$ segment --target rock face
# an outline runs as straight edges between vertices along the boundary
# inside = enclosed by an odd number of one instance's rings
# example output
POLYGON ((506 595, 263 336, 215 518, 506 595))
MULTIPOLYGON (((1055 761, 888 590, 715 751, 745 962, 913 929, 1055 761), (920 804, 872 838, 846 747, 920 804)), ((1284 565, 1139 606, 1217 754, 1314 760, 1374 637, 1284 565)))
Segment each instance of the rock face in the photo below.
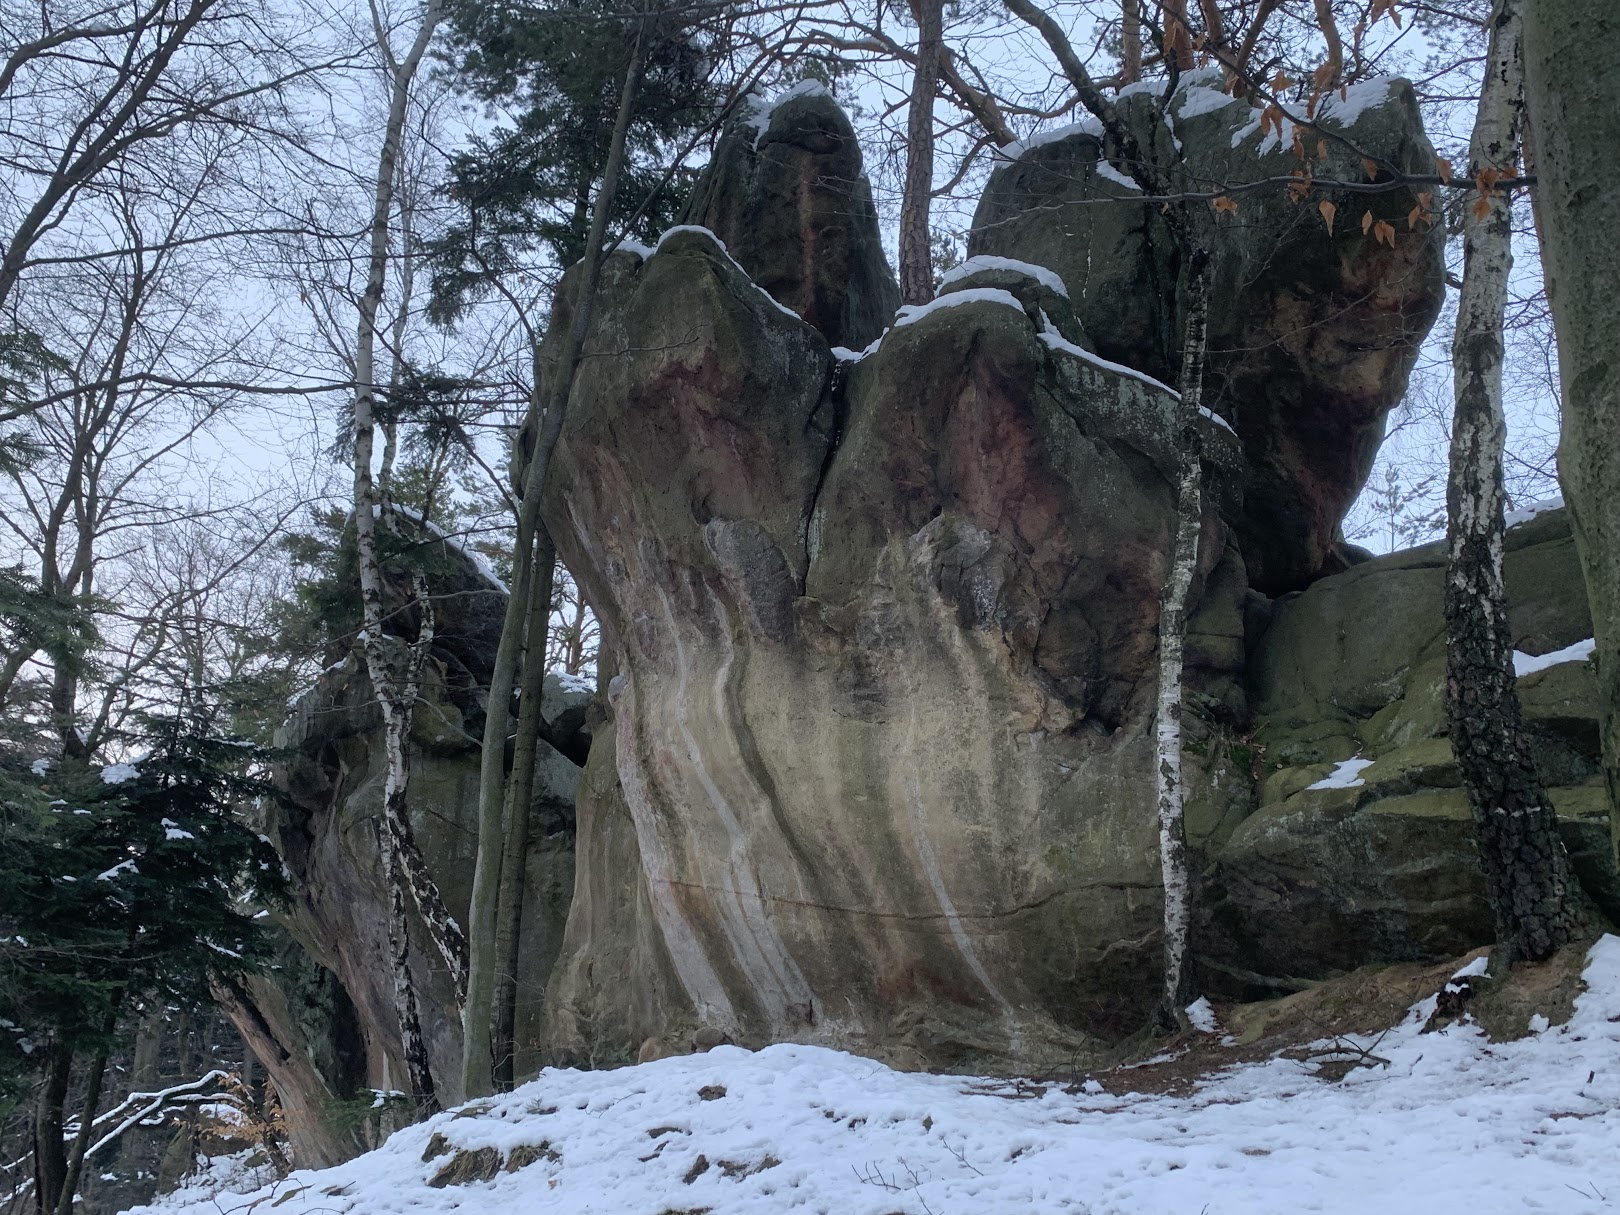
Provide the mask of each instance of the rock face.
MULTIPOLYGON (((549 531, 600 621, 606 694, 590 701, 584 773, 550 755, 534 808, 517 1063, 612 1064, 720 1043, 821 1042, 908 1066, 1023 1071, 1099 1051, 1140 1028, 1158 993, 1162 907, 1153 772, 1159 602, 1174 533, 1178 400, 1160 381, 1175 360, 1177 266, 1140 205, 1083 200, 1128 189, 1083 132, 1040 142, 995 175, 981 215, 977 257, 948 276, 933 304, 898 311, 849 127, 827 98, 806 90, 733 121, 685 224, 650 250, 626 247, 608 258, 542 506, 549 531)), ((1247 194, 1217 256, 1215 407, 1200 425, 1208 492, 1187 648, 1187 825, 1196 863, 1196 981, 1210 993, 1261 997, 1371 962, 1444 958, 1488 942, 1492 930, 1444 727, 1440 555, 1419 549, 1330 574, 1338 515, 1359 484, 1438 293, 1437 235, 1401 230, 1391 250, 1347 215, 1330 239, 1317 212, 1247 194)), ((354 1149, 324 1112, 399 1075, 374 837, 383 772, 369 687, 351 658, 296 706, 283 780, 295 803, 270 826, 302 889, 287 967, 232 1012, 306 1120, 309 1159, 354 1149)), ((447 619, 413 740, 412 820, 454 914, 466 908, 476 812, 476 743, 501 600, 469 567, 447 577, 465 619, 447 619)), ((1519 681, 1578 874, 1599 905, 1620 913, 1620 883, 1608 854, 1591 665, 1566 662, 1519 681)), ((1508 570, 1517 648, 1545 654, 1592 635, 1567 523, 1555 512, 1510 532, 1508 570)), ((1126 105, 1189 181, 1274 171, 1253 114, 1194 81, 1175 96, 1168 126, 1140 93, 1126 105)), ((1377 154, 1414 168, 1430 153, 1399 81, 1327 115, 1377 154)), ((421 939, 415 952, 434 1069, 451 1100, 460 1042, 447 984, 421 939)), ((541 372, 554 368, 579 285, 570 271, 556 300, 541 372)))
MULTIPOLYGON (((1150 225, 1131 235, 1128 205, 1088 208, 1091 239, 1063 232, 1021 185, 1035 170, 1109 189, 1093 139, 1046 142, 997 175, 984 208, 1002 245, 950 275, 933 305, 905 309, 861 355, 840 349, 842 312, 803 305, 820 290, 814 259, 748 253, 749 228, 687 229, 609 259, 543 506, 550 531, 597 613, 613 677, 580 794, 576 897, 547 995, 546 1042, 560 1061, 612 1062, 727 1041, 824 1041, 916 1067, 1023 1068, 1113 1041, 1139 1027, 1157 992, 1161 906, 1151 760, 1158 607, 1173 531, 1174 395, 1150 375, 1174 361, 1175 273, 1150 225)), ((1189 647, 1189 834, 1202 859, 1197 960, 1207 988, 1257 995, 1369 961, 1451 955, 1489 939, 1489 924, 1439 716, 1439 569, 1432 553, 1363 565, 1275 602, 1250 588, 1250 571, 1287 586, 1331 569, 1331 542, 1437 301, 1437 235, 1398 232, 1394 251, 1351 224, 1310 230, 1285 203, 1256 203, 1219 252, 1216 314, 1223 318, 1216 402, 1246 441, 1213 417, 1204 427, 1210 489, 1189 647), (1308 790, 1358 751, 1376 761, 1361 786, 1308 790)), ((1581 670, 1554 668, 1523 683, 1584 881, 1614 906, 1614 873, 1591 848, 1595 734, 1581 670)), ((1522 649, 1538 654, 1587 635, 1569 542, 1555 519, 1515 533, 1512 566, 1522 649)), ((1271 172, 1247 111, 1185 88, 1176 100, 1186 173, 1271 172)), ((1340 110, 1343 128, 1404 165, 1429 155, 1404 84, 1340 110)), ((730 149, 695 214, 725 217, 761 178, 726 169, 730 149)), ((780 106, 760 129, 799 148, 780 106)), ((574 284, 565 280, 553 333, 566 331, 574 284)), ((865 192, 855 189, 840 213, 864 214, 865 192)), ((808 248, 805 232, 769 247, 808 248)))
MULTIPOLYGON (((1366 158, 1411 174, 1436 171, 1411 87, 1401 80, 1369 81, 1327 101, 1316 117, 1321 130, 1262 127, 1261 111, 1211 88, 1209 75, 1187 76, 1167 105, 1140 85, 1120 105, 1144 149, 1188 192, 1232 187, 1237 211, 1217 216, 1205 403, 1231 422, 1243 440, 1247 461, 1243 511, 1234 521, 1253 585, 1269 594, 1292 590, 1346 565, 1336 529, 1371 468, 1388 410, 1396 403, 1443 296, 1442 230, 1408 218, 1422 203, 1413 188, 1372 194, 1314 193, 1302 204, 1280 186, 1241 192, 1241 186, 1303 169, 1321 181, 1367 182, 1366 158), (1338 207, 1331 235, 1316 204, 1325 197, 1338 207)), ((1105 149, 1096 124, 1084 123, 1006 150, 976 213, 968 252, 1024 259, 1056 270, 1069 288, 1077 316, 1101 355, 1172 383, 1180 358, 1179 256, 1156 206, 1131 201, 1140 192, 1105 149)))
MULTIPOLYGON (((1234 975, 1262 976, 1285 988, 1292 979, 1314 980, 1373 961, 1436 960, 1491 942, 1493 933, 1466 800, 1447 736, 1444 697, 1443 550, 1435 545, 1368 562, 1279 603, 1253 651, 1249 676, 1259 724, 1250 741, 1258 783, 1253 814, 1204 842, 1212 861, 1201 903, 1209 918, 1199 949, 1216 965, 1210 979, 1239 995, 1246 990, 1234 975)), ((1598 738, 1598 687, 1592 662, 1556 664, 1521 677, 1517 689, 1575 870, 1588 894, 1610 918, 1620 915, 1620 889, 1609 854, 1608 809, 1598 738)), ((1531 655, 1554 652, 1591 635, 1591 623, 1568 517, 1559 509, 1509 531, 1506 564, 1514 648, 1531 655)))
MULTIPOLYGON (((276 773, 288 804, 271 808, 263 825, 293 875, 297 896, 283 924, 290 937, 279 970, 249 982, 225 1007, 279 1086, 296 1154, 303 1163, 336 1162, 362 1149, 374 1090, 398 1089, 403 1072, 387 957, 387 908, 378 846, 385 767, 380 714, 361 660, 352 654, 333 667, 295 704, 278 741, 290 753, 276 773)), ((408 800, 413 830, 453 916, 465 923, 476 837, 479 738, 488 681, 506 597, 467 557, 445 544, 442 567, 429 581, 439 627, 410 741, 412 771, 408 800)), ((517 1028, 520 1067, 534 1068, 541 992, 557 953, 573 885, 573 812, 579 769, 543 743, 531 820, 519 987, 532 998, 522 1000, 517 1028)), ((413 977, 441 1100, 459 1100, 460 1028, 449 977, 413 912, 413 977)), ((547 685, 546 713, 565 733, 582 723, 586 693, 565 691, 554 678, 547 685)))
POLYGON ((1602 711, 1605 763, 1615 829, 1613 844, 1620 851, 1620 356, 1620 318, 1609 304, 1607 286, 1620 270, 1620 253, 1604 236, 1620 219, 1620 199, 1598 182, 1598 166, 1587 163, 1582 150, 1612 141, 1620 108, 1620 82, 1602 54, 1620 28, 1620 13, 1596 0, 1534 0, 1525 6, 1525 83, 1538 174, 1538 222, 1550 306, 1556 324, 1563 399, 1558 466, 1564 496, 1571 509, 1593 614, 1602 711))
POLYGON ((744 99, 729 121, 714 158, 699 181, 682 222, 714 231, 753 281, 824 334, 832 345, 863 349, 889 324, 899 303, 899 288, 883 254, 870 188, 862 168, 862 154, 849 120, 828 93, 814 82, 806 82, 769 104, 756 96, 744 99))
MULTIPOLYGON (((1004 1066, 1129 1030, 1152 998, 1159 912, 1149 739, 1157 605, 1175 525, 1170 470, 1175 401, 1162 385, 1099 362, 1009 291, 964 282, 929 308, 909 311, 865 358, 835 361, 826 338, 755 286, 706 232, 670 234, 649 259, 626 253, 609 259, 590 341, 547 487, 546 523, 597 612, 619 672, 610 689, 614 751, 593 753, 581 800, 580 883, 562 963, 549 990, 555 1047, 567 1057, 597 1060, 724 1037, 752 1045, 787 1038, 837 1043, 918 1065, 1004 1066)), ((1232 500, 1240 463, 1235 437, 1211 421, 1206 438, 1217 492, 1205 527, 1209 567, 1225 552, 1215 502, 1232 500)), ((1244 587, 1240 577, 1217 581, 1231 616, 1244 587)))

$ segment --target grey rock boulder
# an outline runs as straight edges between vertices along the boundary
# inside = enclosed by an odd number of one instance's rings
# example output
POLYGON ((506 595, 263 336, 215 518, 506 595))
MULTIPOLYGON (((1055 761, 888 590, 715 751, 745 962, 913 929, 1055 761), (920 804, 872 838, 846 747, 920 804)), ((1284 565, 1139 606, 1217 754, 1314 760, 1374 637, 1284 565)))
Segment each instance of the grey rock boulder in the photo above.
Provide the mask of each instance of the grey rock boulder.
MULTIPOLYGON (((1120 107, 1143 149, 1187 192, 1230 187, 1237 211, 1216 217, 1205 403, 1235 425, 1247 455, 1243 511, 1234 521, 1254 586, 1269 594, 1292 590, 1350 563, 1336 530, 1371 468, 1388 410, 1400 399, 1420 344, 1439 309, 1443 292, 1441 227, 1409 219, 1421 203, 1415 186, 1364 195, 1327 189, 1298 202, 1284 185, 1242 188, 1300 170, 1321 181, 1367 182, 1366 159, 1408 173, 1433 174, 1436 163, 1409 84, 1399 80, 1366 82, 1324 103, 1312 126, 1261 129, 1261 111, 1215 90, 1207 74, 1193 73, 1167 102, 1142 85, 1122 96, 1120 107), (1337 208, 1331 235, 1316 204, 1324 198, 1337 208)), ((968 252, 1024 259, 1053 269, 1068 285, 1077 317, 1102 356, 1173 384, 1180 361, 1180 335, 1185 309, 1182 259, 1155 204, 1147 203, 1091 121, 1008 148, 976 211, 968 252)))
POLYGON ((899 301, 898 285, 882 251, 871 193, 855 133, 842 109, 822 87, 807 81, 769 102, 755 95, 744 98, 726 124, 713 159, 698 182, 681 222, 711 229, 757 285, 820 331, 831 345, 861 349, 875 339, 892 318, 899 301))

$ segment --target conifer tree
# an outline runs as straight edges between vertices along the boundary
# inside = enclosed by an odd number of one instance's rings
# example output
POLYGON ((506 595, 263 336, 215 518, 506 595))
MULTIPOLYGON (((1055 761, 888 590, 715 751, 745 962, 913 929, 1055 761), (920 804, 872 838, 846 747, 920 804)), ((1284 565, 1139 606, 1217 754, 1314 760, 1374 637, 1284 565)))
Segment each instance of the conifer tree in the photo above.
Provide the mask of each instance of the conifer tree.
POLYGON ((92 1141, 93 1122, 112 1050, 127 1012, 143 1001, 205 1003, 214 982, 250 973, 269 964, 268 938, 255 916, 287 894, 283 866, 268 841, 242 823, 244 809, 273 792, 257 775, 263 758, 253 747, 221 737, 211 710, 187 706, 166 717, 148 717, 127 744, 141 760, 99 767, 75 762, 13 764, 0 774, 0 1030, 0 1100, 20 1102, 37 1075, 34 1154, 36 1210, 68 1212, 92 1141), (81 1065, 79 1130, 70 1143, 64 1139, 69 1081, 81 1065))

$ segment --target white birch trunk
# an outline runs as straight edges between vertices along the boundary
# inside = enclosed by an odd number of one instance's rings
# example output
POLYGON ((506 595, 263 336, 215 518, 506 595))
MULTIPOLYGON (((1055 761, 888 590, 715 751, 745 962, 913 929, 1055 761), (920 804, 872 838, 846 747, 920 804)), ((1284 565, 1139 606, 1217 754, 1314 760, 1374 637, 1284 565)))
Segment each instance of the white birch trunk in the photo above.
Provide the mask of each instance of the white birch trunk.
POLYGON ((1156 770, 1161 872, 1164 891, 1163 949, 1163 984, 1159 1019, 1166 1028, 1184 1028, 1188 989, 1186 958, 1190 924, 1191 897, 1184 823, 1184 783, 1182 767, 1183 669, 1189 597, 1198 562, 1203 511, 1201 447, 1199 439, 1199 418, 1208 311, 1207 256, 1197 251, 1191 261, 1189 313, 1184 333, 1178 422, 1180 466, 1177 493, 1177 529, 1171 567, 1162 598, 1159 632, 1159 678, 1156 720, 1156 770))
MULTIPOLYGON (((427 1059, 409 966, 409 942, 401 875, 402 837, 409 837, 408 820, 401 829, 409 777, 407 741, 426 648, 420 643, 409 648, 384 632, 384 585, 377 549, 377 529, 383 508, 372 474, 376 425, 375 415, 377 320, 385 287, 395 180, 412 82, 440 18, 439 0, 429 0, 416 37, 404 61, 395 61, 381 22, 377 21, 378 49, 391 71, 391 94, 375 185, 370 227, 366 285, 359 302, 355 356, 354 447, 354 498, 358 566, 363 610, 362 649, 383 716, 388 764, 380 844, 390 895, 389 940, 403 1052, 417 1108, 425 1115, 439 1106, 427 1059)), ((431 644, 432 618, 423 587, 417 586, 423 631, 431 644)))
POLYGON ((1541 960, 1583 932, 1582 909, 1552 808, 1531 751, 1516 690, 1503 568, 1505 420, 1502 395, 1503 326, 1512 262, 1512 211, 1508 193, 1488 188, 1491 176, 1514 176, 1524 107, 1521 0, 1498 0, 1493 12, 1486 73, 1470 147, 1469 177, 1485 187, 1470 196, 1464 227, 1465 269, 1453 347, 1455 405, 1448 486, 1448 557, 1445 596, 1448 714, 1452 744, 1475 823, 1488 898, 1495 916, 1498 947, 1508 964, 1520 959, 1541 960))

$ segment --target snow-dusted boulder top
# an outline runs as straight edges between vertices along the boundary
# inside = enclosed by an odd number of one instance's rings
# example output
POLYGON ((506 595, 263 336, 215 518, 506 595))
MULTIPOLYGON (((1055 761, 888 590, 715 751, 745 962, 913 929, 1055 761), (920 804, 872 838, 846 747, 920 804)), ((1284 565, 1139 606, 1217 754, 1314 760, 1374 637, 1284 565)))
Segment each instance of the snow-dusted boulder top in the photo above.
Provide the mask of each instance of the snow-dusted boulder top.
MULTIPOLYGON (((1408 223, 1419 200, 1411 187, 1376 194, 1316 193, 1297 204, 1280 185, 1236 194, 1237 213, 1218 215, 1205 404, 1235 426, 1247 449, 1246 505, 1237 525, 1251 580, 1268 594, 1293 589, 1345 565, 1334 532, 1371 468, 1387 411, 1400 399, 1419 344, 1438 311, 1444 289, 1440 226, 1408 223), (1331 236, 1317 205, 1325 197, 1338 207, 1331 236)), ((1157 204, 1144 204, 1124 162, 1104 156, 1098 123, 1090 118, 1004 147, 975 218, 968 252, 1034 262, 1056 272, 1067 287, 1075 314, 1101 356, 1173 383, 1180 360, 1179 266, 1157 204)), ((1118 104, 1144 148, 1183 190, 1198 192, 1286 176, 1302 165, 1301 150, 1315 179, 1366 182, 1365 156, 1412 173, 1433 174, 1436 162, 1408 82, 1386 78, 1357 84, 1323 102, 1311 127, 1300 113, 1262 131, 1262 110, 1220 91, 1218 72, 1186 75, 1166 104, 1161 81, 1125 89, 1118 104)))
POLYGON ((840 106, 821 85, 808 80, 771 99, 747 96, 731 115, 712 161, 698 183, 682 222, 713 230, 756 283, 819 330, 834 345, 862 349, 889 324, 899 300, 898 286, 883 253, 874 205, 855 134, 840 106))

